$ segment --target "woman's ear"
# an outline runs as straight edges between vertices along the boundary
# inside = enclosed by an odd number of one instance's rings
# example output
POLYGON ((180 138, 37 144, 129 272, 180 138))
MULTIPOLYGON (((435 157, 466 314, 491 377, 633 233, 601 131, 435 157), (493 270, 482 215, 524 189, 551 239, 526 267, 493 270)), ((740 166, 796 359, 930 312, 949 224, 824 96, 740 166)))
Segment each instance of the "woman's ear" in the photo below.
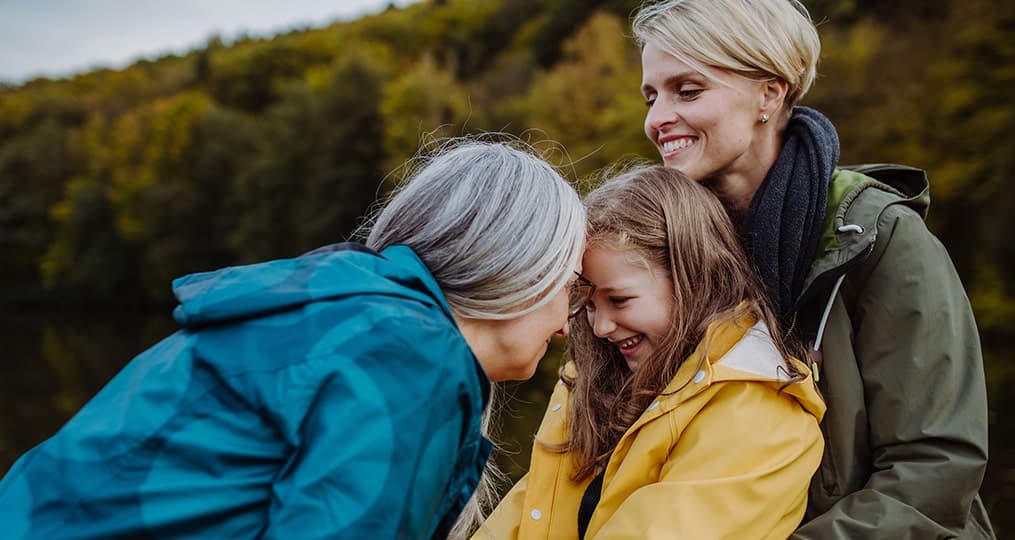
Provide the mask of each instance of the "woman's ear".
POLYGON ((775 116, 783 108, 789 88, 788 83, 781 78, 776 77, 761 82, 761 94, 760 99, 761 113, 770 116, 775 116))

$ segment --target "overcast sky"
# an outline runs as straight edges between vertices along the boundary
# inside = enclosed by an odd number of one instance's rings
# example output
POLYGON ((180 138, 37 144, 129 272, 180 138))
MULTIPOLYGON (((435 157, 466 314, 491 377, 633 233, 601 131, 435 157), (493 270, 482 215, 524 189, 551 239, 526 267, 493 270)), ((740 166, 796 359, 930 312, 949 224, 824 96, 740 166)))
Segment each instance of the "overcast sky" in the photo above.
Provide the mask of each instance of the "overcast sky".
POLYGON ((390 2, 403 7, 418 0, 56 0, 0 0, 0 82, 17 83, 39 76, 60 77, 98 67, 121 68, 140 58, 154 58, 170 52, 181 53, 204 44, 210 36, 217 34, 227 41, 244 32, 258 36, 269 35, 295 27, 323 26, 337 19, 351 19, 366 14, 382 11, 390 2))

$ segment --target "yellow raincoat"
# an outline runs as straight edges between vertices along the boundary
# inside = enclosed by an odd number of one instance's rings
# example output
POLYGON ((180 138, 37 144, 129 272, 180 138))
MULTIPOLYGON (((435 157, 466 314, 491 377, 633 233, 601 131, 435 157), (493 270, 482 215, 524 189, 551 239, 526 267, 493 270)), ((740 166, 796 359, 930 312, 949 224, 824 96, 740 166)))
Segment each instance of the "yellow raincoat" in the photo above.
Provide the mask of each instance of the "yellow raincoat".
MULTIPOLYGON (((808 485, 822 458, 823 442, 818 423, 826 410, 808 370, 801 362, 791 360, 808 377, 781 390, 786 379, 784 360, 770 340, 763 324, 744 321, 710 326, 711 346, 707 362, 700 366, 701 346, 685 361, 669 385, 622 437, 606 467, 600 501, 589 523, 585 539, 785 539, 795 530, 805 513, 808 485)), ((539 443, 560 443, 567 439, 569 391, 559 382, 537 434, 528 474, 515 485, 476 534, 476 539, 577 539, 577 515, 582 496, 591 479, 578 483, 572 482, 573 456, 544 449, 539 443)))

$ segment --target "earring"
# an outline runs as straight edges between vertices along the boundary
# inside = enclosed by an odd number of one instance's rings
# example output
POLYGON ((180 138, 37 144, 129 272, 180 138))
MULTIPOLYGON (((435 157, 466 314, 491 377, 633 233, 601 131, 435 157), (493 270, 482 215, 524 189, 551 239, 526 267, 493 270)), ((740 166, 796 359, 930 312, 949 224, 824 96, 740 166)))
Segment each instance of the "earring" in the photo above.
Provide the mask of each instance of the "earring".
POLYGON ((760 119, 763 124, 768 122, 770 117, 769 116, 767 113, 763 113, 760 119))

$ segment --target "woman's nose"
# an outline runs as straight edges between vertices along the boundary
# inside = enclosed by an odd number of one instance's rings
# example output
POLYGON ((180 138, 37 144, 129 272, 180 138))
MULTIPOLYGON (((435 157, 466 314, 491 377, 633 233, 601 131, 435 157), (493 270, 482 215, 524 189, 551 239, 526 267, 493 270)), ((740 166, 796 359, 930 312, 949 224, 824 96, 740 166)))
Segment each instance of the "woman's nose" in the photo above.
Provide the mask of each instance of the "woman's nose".
POLYGON ((665 102, 657 97, 655 102, 649 108, 646 114, 645 125, 645 131, 650 140, 655 141, 657 133, 667 126, 676 121, 676 114, 665 102))
POLYGON ((569 337, 569 320, 564 322, 562 327, 555 332, 555 335, 559 337, 569 337))

